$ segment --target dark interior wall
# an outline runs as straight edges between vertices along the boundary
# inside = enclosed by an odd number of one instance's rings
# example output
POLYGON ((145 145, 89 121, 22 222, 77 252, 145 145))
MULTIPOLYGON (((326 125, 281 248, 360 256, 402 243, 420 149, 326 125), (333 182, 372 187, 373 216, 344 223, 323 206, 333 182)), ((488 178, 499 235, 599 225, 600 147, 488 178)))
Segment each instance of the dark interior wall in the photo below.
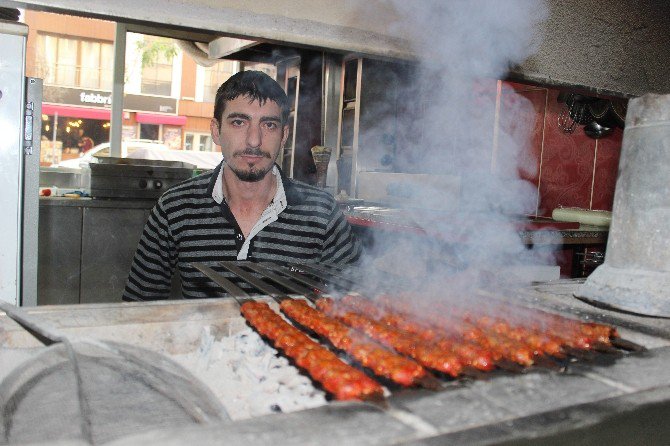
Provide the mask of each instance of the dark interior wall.
POLYGON ((294 179, 314 184, 316 170, 311 152, 313 146, 322 144, 322 136, 321 132, 323 92, 322 79, 323 52, 304 51, 300 52, 300 80, 295 144, 294 179))
POLYGON ((509 79, 530 81, 543 85, 576 87, 595 93, 629 97, 651 93, 670 94, 670 77, 667 72, 670 61, 670 3, 666 0, 547 0, 549 16, 542 29, 535 37, 535 42, 540 42, 537 53, 512 70, 509 79))

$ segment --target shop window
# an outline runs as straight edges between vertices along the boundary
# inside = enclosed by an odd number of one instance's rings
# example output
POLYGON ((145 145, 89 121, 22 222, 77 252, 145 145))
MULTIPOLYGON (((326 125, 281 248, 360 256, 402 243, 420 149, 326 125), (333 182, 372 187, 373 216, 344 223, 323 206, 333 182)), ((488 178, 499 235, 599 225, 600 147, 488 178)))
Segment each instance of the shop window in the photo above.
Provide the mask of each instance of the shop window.
POLYGON ((184 150, 202 151, 206 151, 208 152, 213 151, 214 147, 210 133, 202 133, 186 132, 184 140, 184 150))
POLYGON ((160 138, 160 125, 156 124, 140 124, 140 139, 147 140, 158 141, 160 138))
POLYGON ((200 151, 212 151, 212 142, 211 135, 206 134, 208 135, 200 135, 199 142, 198 140, 197 150, 200 151))
POLYGON ((76 87, 106 90, 111 90, 112 86, 113 64, 113 44, 99 41, 76 39, 46 34, 38 34, 35 69, 37 77, 42 77, 46 85, 55 85, 67 87, 76 87))
POLYGON ((142 70, 141 93, 166 96, 170 96, 172 87, 173 61, 176 54, 176 48, 171 39, 162 38, 151 36, 144 36, 143 40, 139 45, 142 52, 142 70))

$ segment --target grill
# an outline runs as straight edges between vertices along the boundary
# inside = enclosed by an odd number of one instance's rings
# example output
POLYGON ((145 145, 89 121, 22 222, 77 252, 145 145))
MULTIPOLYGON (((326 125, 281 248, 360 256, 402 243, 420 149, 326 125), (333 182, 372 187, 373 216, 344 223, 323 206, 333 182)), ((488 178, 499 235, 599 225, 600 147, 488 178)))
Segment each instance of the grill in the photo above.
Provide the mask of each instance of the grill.
POLYGON ((151 199, 158 198, 169 188, 191 177, 196 166, 184 162, 176 161, 152 160, 106 157, 100 157, 97 163, 90 163, 91 174, 91 196, 98 198, 118 198, 151 199))
MULTIPOLYGON (((644 352, 644 347, 619 337, 615 329, 606 325, 586 323, 504 300, 500 295, 470 297, 470 306, 482 308, 494 302, 496 307, 505 307, 518 316, 516 321, 490 317, 455 304, 453 314, 421 315, 421 303, 412 304, 388 296, 403 294, 416 287, 416 283, 387 273, 374 272, 385 286, 372 288, 362 285, 371 271, 347 270, 327 265, 281 265, 270 263, 220 262, 214 265, 197 264, 193 265, 235 298, 242 307, 263 298, 269 297, 279 303, 281 310, 295 326, 323 342, 332 350, 359 367, 393 391, 400 391, 410 387, 422 387, 437 391, 473 379, 486 379, 503 374, 528 372, 535 369, 567 374, 576 363, 605 365, 623 357, 626 352, 644 352), (406 374, 384 373, 390 361, 401 360, 383 356, 394 349, 398 356, 423 367, 424 373, 416 372, 412 379, 406 375, 409 366, 398 365, 406 374), (337 333, 337 329, 345 330, 346 342, 337 333), (362 296, 383 296, 373 300, 362 296), (387 359, 374 358, 378 353, 387 359), (314 306, 323 312, 312 310, 314 306)), ((245 314, 248 322, 277 347, 277 339, 261 329, 245 314)), ((449 313, 453 311, 446 305, 442 310, 449 313)))
MULTIPOLYGON (((286 444, 289 437, 292 444, 507 444, 514 441, 526 444, 641 444, 667 444, 670 434, 666 421, 670 413, 670 386, 667 381, 670 364, 670 321, 599 309, 574 298, 572 294, 583 281, 562 281, 518 288, 477 289, 472 294, 481 299, 505 302, 512 295, 518 305, 586 321, 594 321, 615 327, 623 337, 646 347, 648 351, 610 353, 596 352, 585 358, 572 357, 562 371, 538 366, 513 371, 499 368, 479 376, 464 376, 457 379, 437 375, 438 389, 396 386, 381 402, 337 401, 307 410, 242 419, 197 429, 153 431, 119 440, 116 444, 161 444, 178 443, 219 444, 222 437, 232 444, 286 444)), ((211 327, 213 335, 222 336, 246 331, 238 303, 233 299, 205 299, 188 301, 169 301, 119 304, 44 307, 29 310, 69 334, 80 334, 132 344, 158 352, 185 353, 198 348, 203 327, 211 327)), ((290 279, 291 287, 302 286, 316 296, 322 296, 316 289, 336 295, 355 290, 365 295, 411 289, 415 284, 404 278, 405 284, 380 284, 377 289, 367 289, 361 285, 364 274, 325 267, 329 273, 310 274, 301 266, 287 267, 259 264, 289 280, 292 272, 301 280, 290 279)), ((0 313, 0 349, 14 349, 27 355, 39 343, 0 313)), ((224 275, 247 295, 238 297, 241 302, 266 302, 275 307, 275 299, 232 274, 223 265, 209 263, 217 277, 224 275)), ((299 294, 251 269, 259 265, 231 262, 232 266, 240 268, 290 298, 303 300, 311 293, 299 294)), ((211 377, 222 377, 215 369, 211 377)))
MULTIPOLYGON (((653 443, 670 436, 662 419, 669 414, 670 389, 667 384, 667 370, 670 364, 670 326, 663 320, 645 320, 620 313, 603 313, 572 298, 572 292, 579 283, 565 282, 535 286, 530 289, 499 287, 493 290, 473 289, 471 299, 501 305, 514 305, 515 310, 562 316, 572 320, 595 321, 614 327, 636 344, 613 336, 611 346, 598 345, 589 350, 571 350, 563 358, 547 357, 527 367, 508 361, 498 361, 491 371, 465 370, 456 377, 430 370, 431 379, 414 380, 409 386, 381 378, 367 367, 362 369, 390 390, 383 399, 362 397, 363 402, 337 403, 321 408, 275 418, 270 427, 253 419, 203 433, 200 438, 204 440, 220 435, 240 441, 284 441, 288 431, 296 444, 311 444, 329 439, 328 444, 401 444, 418 440, 438 444, 496 444, 523 440, 530 444, 545 444, 569 439, 589 444, 605 441, 612 444, 625 444, 639 441, 653 443), (651 348, 647 352, 640 344, 651 348)), ((208 265, 194 265, 233 296, 242 307, 257 302, 278 303, 282 311, 288 302, 308 302, 311 307, 328 294, 343 301, 347 295, 374 296, 418 291, 421 281, 378 272, 374 286, 367 286, 370 270, 344 270, 325 265, 279 265, 270 263, 222 262, 208 265)), ((297 324, 292 314, 286 317, 300 328, 323 341, 323 336, 307 324, 297 324)), ((344 359, 356 364, 355 355, 346 352, 344 359)))

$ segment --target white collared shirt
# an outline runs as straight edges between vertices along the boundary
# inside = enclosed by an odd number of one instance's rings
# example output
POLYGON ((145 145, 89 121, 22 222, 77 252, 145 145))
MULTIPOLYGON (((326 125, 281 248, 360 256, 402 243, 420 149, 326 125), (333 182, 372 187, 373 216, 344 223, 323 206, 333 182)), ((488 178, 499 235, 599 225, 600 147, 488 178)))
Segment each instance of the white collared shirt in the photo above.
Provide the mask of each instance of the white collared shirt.
MULTIPOLYGON (((277 184, 276 191, 273 199, 252 228, 249 234, 244 241, 243 245, 237 255, 237 260, 247 260, 250 243, 254 236, 271 223, 277 220, 279 215, 287 207, 287 201, 285 192, 279 171, 275 164, 271 172, 275 176, 277 184)), ((223 190, 223 173, 225 166, 225 160, 220 170, 212 192, 212 198, 219 204, 223 203, 224 199, 223 190)))

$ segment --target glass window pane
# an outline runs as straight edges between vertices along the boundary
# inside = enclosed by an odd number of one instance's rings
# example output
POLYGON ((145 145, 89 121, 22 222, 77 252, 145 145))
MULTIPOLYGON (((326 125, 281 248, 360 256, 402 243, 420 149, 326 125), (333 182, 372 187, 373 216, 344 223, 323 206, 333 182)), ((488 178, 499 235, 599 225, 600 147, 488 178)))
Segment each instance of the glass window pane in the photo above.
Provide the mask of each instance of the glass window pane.
POLYGON ((212 140, 211 135, 205 135, 201 136, 201 140, 205 139, 204 140, 204 148, 203 150, 210 152, 212 151, 212 140))
POLYGON ((51 84, 55 83, 55 63, 57 52, 57 39, 51 36, 38 34, 37 38, 35 68, 35 76, 43 78, 45 84, 51 84))
POLYGON ((185 150, 193 150, 193 144, 194 134, 190 133, 187 133, 185 137, 185 150))
POLYGON ((156 69, 156 75, 157 79, 163 82, 167 81, 171 81, 172 75, 172 66, 170 65, 161 64, 157 64, 156 69))
POLYGON ((111 90, 112 86, 113 60, 113 44, 87 40, 79 40, 49 35, 38 34, 37 38, 35 67, 37 76, 42 77, 46 84, 75 87, 111 90))
POLYGON ((203 99, 204 102, 214 102, 217 91, 220 85, 224 82, 236 72, 234 69, 235 66, 233 61, 223 61, 214 65, 214 66, 205 68, 203 99))
POLYGON ((100 47, 100 88, 104 90, 111 90, 113 85, 113 67, 114 61, 113 44, 103 43, 100 47))
POLYGON ((59 84, 69 86, 76 86, 77 58, 77 41, 72 39, 58 38, 58 45, 56 69, 56 82, 59 84))
POLYGON ((169 96, 171 93, 172 77, 172 73, 174 58, 170 54, 174 49, 174 44, 172 39, 161 38, 150 36, 144 36, 143 52, 148 55, 153 55, 152 60, 142 68, 142 72, 141 93, 169 96))
POLYGON ((80 86, 86 88, 100 88, 100 75, 99 71, 100 63, 100 46, 99 42, 83 41, 81 43, 81 61, 80 82, 80 86))
POLYGON ((158 140, 159 130, 159 125, 153 124, 140 124, 140 139, 153 140, 158 140))

